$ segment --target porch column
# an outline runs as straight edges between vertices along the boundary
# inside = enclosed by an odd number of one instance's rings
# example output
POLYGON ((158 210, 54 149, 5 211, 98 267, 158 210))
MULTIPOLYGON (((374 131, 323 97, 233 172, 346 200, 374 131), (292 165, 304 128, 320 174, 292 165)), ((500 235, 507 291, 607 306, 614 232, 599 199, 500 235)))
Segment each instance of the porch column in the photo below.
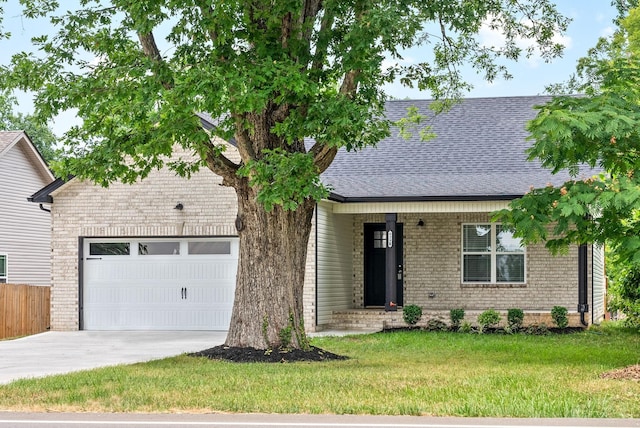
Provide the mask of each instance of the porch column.
POLYGON ((387 245, 385 253, 386 257, 385 294, 385 311, 397 311, 397 285, 396 262, 396 250, 395 246, 396 242, 396 230, 397 214, 393 213, 394 214, 386 214, 386 223, 387 245))

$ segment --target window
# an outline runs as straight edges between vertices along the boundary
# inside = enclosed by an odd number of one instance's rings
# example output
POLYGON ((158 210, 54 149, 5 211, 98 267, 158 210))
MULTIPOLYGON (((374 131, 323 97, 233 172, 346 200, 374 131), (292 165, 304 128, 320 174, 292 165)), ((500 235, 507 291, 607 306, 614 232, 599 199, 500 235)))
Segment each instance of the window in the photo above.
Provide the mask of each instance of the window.
POLYGON ((384 231, 374 231, 373 234, 374 244, 374 248, 378 249, 379 248, 386 248, 387 244, 387 235, 386 230, 382 230, 384 231))
POLYGON ((231 254, 231 241, 208 241, 200 242, 196 241, 192 241, 188 243, 188 253, 191 255, 212 255, 231 254))
POLYGON ((0 283, 7 283, 7 256, 6 254, 2 254, 1 256, 0 254, 0 283))
POLYGON ((180 242, 141 242, 138 246, 138 255, 180 255, 180 242))
POLYGON ((463 225, 462 278, 463 282, 468 283, 480 282, 485 283, 525 283, 525 250, 521 243, 520 239, 514 237, 512 232, 498 224, 474 224, 472 225, 463 225))
POLYGON ((130 243, 89 243, 89 251, 90 255, 94 256, 99 255, 130 255, 130 243))

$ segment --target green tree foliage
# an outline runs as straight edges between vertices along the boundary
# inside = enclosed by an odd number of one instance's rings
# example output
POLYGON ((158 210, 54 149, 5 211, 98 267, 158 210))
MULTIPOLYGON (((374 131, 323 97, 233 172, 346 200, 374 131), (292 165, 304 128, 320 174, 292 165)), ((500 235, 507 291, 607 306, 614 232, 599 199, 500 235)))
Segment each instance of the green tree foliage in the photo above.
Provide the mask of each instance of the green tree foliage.
POLYGON ((57 139, 50 128, 39 121, 32 115, 25 115, 21 113, 15 113, 14 109, 16 102, 15 98, 7 94, 0 93, 0 130, 22 130, 26 132, 45 160, 48 162, 54 161, 57 156, 56 145, 57 139))
POLYGON ((546 242, 546 246, 554 252, 565 251, 570 244, 593 243, 608 244, 614 259, 625 267, 616 269, 614 293, 627 301, 636 294, 626 292, 636 277, 626 275, 622 271, 634 272, 640 264, 640 8, 631 8, 626 17, 619 19, 620 28, 611 39, 601 39, 585 58, 580 59, 576 74, 568 84, 554 87, 554 91, 575 92, 584 96, 560 95, 539 108, 538 116, 527 125, 534 145, 529 151, 530 160, 536 159, 555 172, 564 169, 569 170, 575 178, 559 187, 548 186, 541 189, 532 189, 527 195, 510 203, 510 209, 500 212, 496 218, 514 227, 517 235, 527 243, 546 242), (595 177, 589 171, 592 166, 598 168, 603 172, 595 177))
POLYGON ((283 283, 291 289, 273 294, 271 303, 257 298, 236 304, 227 343, 259 347, 279 340, 277 332, 287 327, 292 312, 296 329, 300 324, 304 257, 284 250, 295 243, 298 254, 307 246, 293 238, 308 238, 314 201, 328 194, 318 177, 332 162, 339 148, 354 150, 373 145, 389 133, 391 124, 382 113, 388 97, 383 85, 396 81, 430 91, 437 99, 460 97, 469 87, 458 70, 469 63, 488 80, 509 75, 501 59, 516 59, 536 53, 548 60, 562 51, 552 38, 566 29, 567 20, 560 16, 550 0, 442 1, 406 0, 214 0, 80 1, 81 10, 63 11, 55 1, 23 0, 26 17, 49 16, 58 33, 33 39, 38 52, 14 55, 9 66, 0 69, 0 86, 33 91, 37 116, 45 120, 65 110, 76 109, 83 123, 72 128, 63 136, 65 157, 59 164, 60 171, 106 185, 114 181, 133 182, 162 166, 176 144, 196 153, 202 162, 175 162, 168 166, 185 176, 205 165, 237 191, 245 229, 239 231, 241 249, 236 297, 255 295, 244 290, 259 288, 267 295, 283 283), (224 147, 201 127, 195 112, 206 112, 220 121, 212 133, 226 140, 234 137, 241 160, 236 163, 226 156, 224 147), (506 44, 496 47, 482 45, 476 36, 484 23, 504 34, 506 44), (431 53, 417 63, 401 65, 404 48, 428 46, 431 53), (243 262, 245 245, 270 249, 273 253, 254 261, 253 271, 243 262), (239 306, 252 305, 255 311, 239 321, 239 306), (515 42, 521 38, 533 40, 530 48, 523 49, 515 42), (266 335, 262 327, 266 312, 269 317, 266 335), (273 311, 289 304, 279 315, 271 316, 273 311), (311 149, 304 145, 305 138, 315 142, 311 149), (231 331, 242 323, 244 331, 231 331), (386 67, 388 60, 398 64, 386 67))

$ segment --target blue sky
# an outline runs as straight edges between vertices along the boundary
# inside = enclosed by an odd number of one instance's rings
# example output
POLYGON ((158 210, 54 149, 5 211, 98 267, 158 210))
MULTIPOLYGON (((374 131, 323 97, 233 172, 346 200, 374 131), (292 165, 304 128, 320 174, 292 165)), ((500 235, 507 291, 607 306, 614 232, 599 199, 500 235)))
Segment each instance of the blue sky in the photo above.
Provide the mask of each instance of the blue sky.
MULTIPOLYGON (((513 76, 512 80, 498 80, 488 84, 470 70, 464 74, 467 79, 475 87, 467 96, 472 97, 484 97, 530 95, 543 94, 546 85, 566 81, 574 71, 577 60, 586 54, 589 48, 594 46, 599 37, 611 34, 614 28, 612 21, 616 13, 609 0, 555 0, 560 12, 573 19, 566 33, 559 40, 566 46, 563 57, 556 59, 551 63, 546 63, 538 58, 520 60, 518 63, 508 63, 508 68, 513 76)), ((32 50, 30 38, 52 30, 46 20, 32 21, 22 18, 18 0, 9 0, 5 3, 0 3, 4 9, 4 29, 12 33, 12 38, 8 41, 4 40, 0 41, 0 63, 6 63, 12 54, 23 50, 28 51, 32 50)), ((397 98, 429 98, 429 94, 403 87, 399 84, 387 87, 389 94, 397 98)), ((51 126, 58 135, 77 119, 70 113, 59 116, 51 126)), ((18 94, 20 101, 19 111, 27 113, 33 108, 28 94, 18 94)), ((496 43, 496 34, 485 30, 479 36, 488 44, 496 43)), ((416 61, 421 57, 420 49, 406 52, 405 61, 416 61)), ((64 5, 75 3, 67 0, 64 5)))

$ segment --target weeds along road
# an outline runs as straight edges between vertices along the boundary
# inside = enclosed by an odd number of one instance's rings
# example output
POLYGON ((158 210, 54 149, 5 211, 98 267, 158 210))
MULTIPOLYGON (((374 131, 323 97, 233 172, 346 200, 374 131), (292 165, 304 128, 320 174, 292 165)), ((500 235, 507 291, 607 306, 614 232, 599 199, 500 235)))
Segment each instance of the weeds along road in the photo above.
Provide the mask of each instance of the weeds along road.
POLYGON ((602 428, 627 428, 640 427, 640 419, 545 419, 443 418, 399 416, 316 415, 236 414, 133 414, 61 413, 24 413, 4 412, 0 411, 0 428, 80 427, 119 428, 125 427, 146 428, 168 427, 177 428, 183 427, 224 428, 271 428, 275 427, 292 428, 302 427, 323 428, 510 428, 521 427, 554 428, 558 427, 571 428, 597 427, 602 428))

